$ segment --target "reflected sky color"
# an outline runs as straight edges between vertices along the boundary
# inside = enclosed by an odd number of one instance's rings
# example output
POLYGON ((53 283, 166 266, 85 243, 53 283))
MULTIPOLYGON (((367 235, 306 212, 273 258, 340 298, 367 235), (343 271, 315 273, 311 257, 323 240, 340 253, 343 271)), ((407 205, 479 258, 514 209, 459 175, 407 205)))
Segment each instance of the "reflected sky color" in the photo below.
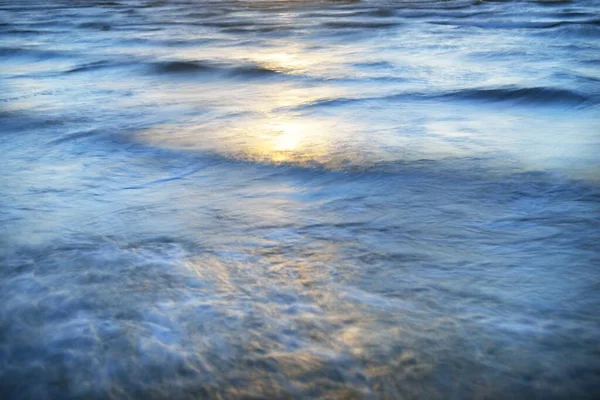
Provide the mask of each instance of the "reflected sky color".
POLYGON ((565 2, 395 1, 146 0, 21 2, 0 2, 0 86, 0 398, 5 399, 424 399, 597 399, 600 392, 599 294, 600 192, 600 100, 598 0, 565 2))

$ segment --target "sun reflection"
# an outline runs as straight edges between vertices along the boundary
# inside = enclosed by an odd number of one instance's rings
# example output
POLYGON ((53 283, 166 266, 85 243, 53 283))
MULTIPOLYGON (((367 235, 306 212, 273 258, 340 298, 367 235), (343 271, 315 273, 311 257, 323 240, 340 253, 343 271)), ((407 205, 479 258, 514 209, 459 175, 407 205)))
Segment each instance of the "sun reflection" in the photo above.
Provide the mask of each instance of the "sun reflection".
POLYGON ((214 122, 186 127, 165 126, 155 127, 141 133, 140 138, 150 143, 161 147, 184 150, 195 150, 216 152, 227 157, 265 162, 284 163, 327 163, 333 151, 336 141, 335 137, 344 134, 344 130, 339 127, 337 121, 333 120, 284 115, 268 115, 260 117, 240 119, 219 124, 214 122))
POLYGON ((285 116, 269 116, 248 128, 246 135, 255 138, 251 141, 246 141, 246 146, 245 152, 248 157, 275 162, 296 162, 300 163, 308 161, 325 162, 324 157, 330 152, 331 138, 334 133, 331 128, 331 122, 322 120, 285 116))
POLYGON ((307 57, 306 53, 302 53, 298 50, 286 50, 288 51, 259 53, 253 56, 253 61, 258 64, 276 70, 285 71, 289 73, 301 73, 310 69, 313 65, 324 61, 317 57, 307 57))
MULTIPOLYGON (((182 97, 189 97, 189 101, 211 111, 203 115, 191 117, 190 121, 177 126, 156 126, 138 134, 139 138, 154 145, 173 149, 210 152, 234 159, 273 163, 292 163, 300 165, 320 165, 330 167, 362 158, 358 154, 369 146, 361 143, 365 136, 356 133, 366 130, 355 119, 343 113, 336 115, 324 115, 301 111, 304 105, 324 100, 348 97, 347 89, 342 89, 333 84, 308 85, 296 81, 282 82, 278 80, 253 80, 241 82, 233 79, 214 86, 210 83, 202 82, 206 90, 199 91, 196 87, 188 91, 180 85, 171 93, 157 93, 159 97, 172 96, 180 102, 182 97), (222 101, 216 100, 213 94, 217 90, 221 95, 222 101)), ((247 52, 244 61, 291 74, 298 73, 324 62, 325 55, 312 52, 308 54, 301 48, 290 46, 258 50, 248 59, 247 52)))
POLYGON ((279 135, 275 140, 273 148, 274 151, 292 151, 298 148, 300 143, 300 139, 297 132, 295 127, 292 127, 293 131, 288 131, 279 135))

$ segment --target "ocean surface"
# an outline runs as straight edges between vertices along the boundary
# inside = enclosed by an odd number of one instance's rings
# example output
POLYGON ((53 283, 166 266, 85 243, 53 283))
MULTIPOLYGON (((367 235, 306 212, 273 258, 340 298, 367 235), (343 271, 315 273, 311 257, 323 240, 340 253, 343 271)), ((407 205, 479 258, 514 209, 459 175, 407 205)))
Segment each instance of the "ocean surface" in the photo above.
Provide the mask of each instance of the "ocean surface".
POLYGON ((367 0, 363 1, 208 1, 198 0, 34 1, 0 0, 0 399, 600 399, 600 1, 367 0))

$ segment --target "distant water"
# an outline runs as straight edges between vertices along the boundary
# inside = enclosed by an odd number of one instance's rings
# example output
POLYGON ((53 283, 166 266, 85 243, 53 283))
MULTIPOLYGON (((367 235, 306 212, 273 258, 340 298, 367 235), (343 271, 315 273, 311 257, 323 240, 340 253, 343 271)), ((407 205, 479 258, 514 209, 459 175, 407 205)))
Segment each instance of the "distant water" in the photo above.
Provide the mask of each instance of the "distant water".
POLYGON ((3 0, 0 9, 0 399, 16 399, 598 399, 600 393, 600 1, 367 0, 363 1, 205 1, 199 0, 35 1, 3 0))

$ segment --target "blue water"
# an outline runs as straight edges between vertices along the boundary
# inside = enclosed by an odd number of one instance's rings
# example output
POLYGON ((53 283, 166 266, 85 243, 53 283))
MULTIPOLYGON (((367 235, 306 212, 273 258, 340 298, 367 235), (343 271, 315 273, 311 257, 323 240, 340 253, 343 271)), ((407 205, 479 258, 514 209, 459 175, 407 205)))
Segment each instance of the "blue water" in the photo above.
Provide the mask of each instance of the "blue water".
POLYGON ((600 1, 562 1, 319 1, 201 0, 35 1, 3 0, 0 5, 0 399, 592 399, 600 395, 600 1))

